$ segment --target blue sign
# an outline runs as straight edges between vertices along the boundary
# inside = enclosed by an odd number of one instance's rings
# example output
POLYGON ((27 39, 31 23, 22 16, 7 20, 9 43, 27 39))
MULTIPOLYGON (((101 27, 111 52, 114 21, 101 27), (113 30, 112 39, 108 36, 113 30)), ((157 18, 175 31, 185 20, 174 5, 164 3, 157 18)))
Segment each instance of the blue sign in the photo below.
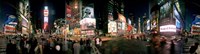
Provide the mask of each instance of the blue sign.
POLYGON ((10 15, 5 23, 6 24, 10 24, 10 22, 16 22, 16 17, 14 15, 10 15))
POLYGON ((196 19, 191 23, 194 25, 200 25, 200 15, 198 15, 194 18, 196 19))

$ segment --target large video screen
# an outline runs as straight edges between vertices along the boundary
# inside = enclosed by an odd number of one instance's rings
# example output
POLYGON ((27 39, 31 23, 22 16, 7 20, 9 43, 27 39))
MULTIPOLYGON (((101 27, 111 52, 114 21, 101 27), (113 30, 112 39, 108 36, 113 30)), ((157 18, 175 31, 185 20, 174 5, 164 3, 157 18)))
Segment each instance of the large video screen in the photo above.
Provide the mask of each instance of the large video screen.
POLYGON ((161 5, 160 12, 160 18, 165 18, 170 17, 170 13, 171 15, 170 11, 172 7, 171 6, 171 2, 167 2, 167 3, 162 6, 161 5))

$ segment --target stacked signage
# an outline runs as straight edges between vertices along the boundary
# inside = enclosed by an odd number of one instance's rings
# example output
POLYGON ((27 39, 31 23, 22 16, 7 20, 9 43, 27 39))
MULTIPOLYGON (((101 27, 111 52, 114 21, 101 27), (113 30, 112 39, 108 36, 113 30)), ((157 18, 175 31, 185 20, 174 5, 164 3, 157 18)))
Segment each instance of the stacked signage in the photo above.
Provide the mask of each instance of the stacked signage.
POLYGON ((16 33, 16 25, 17 27, 16 17, 14 15, 10 15, 8 18, 8 19, 5 23, 4 28, 4 32, 5 34, 9 34, 16 33))
POLYGON ((83 19, 81 19, 80 23, 81 27, 81 31, 82 29, 81 34, 90 35, 88 36, 95 35, 96 23, 96 19, 94 17, 94 12, 93 3, 91 3, 91 6, 85 5, 87 6, 83 8, 83 13, 82 11, 83 17, 82 15, 83 19))
POLYGON ((44 24, 43 27, 44 25, 43 29, 46 30, 48 25, 48 17, 49 13, 48 6, 43 7, 45 8, 44 11, 44 24))
POLYGON ((191 34, 194 35, 200 35, 200 15, 198 15, 194 18, 196 19, 192 22, 191 34))

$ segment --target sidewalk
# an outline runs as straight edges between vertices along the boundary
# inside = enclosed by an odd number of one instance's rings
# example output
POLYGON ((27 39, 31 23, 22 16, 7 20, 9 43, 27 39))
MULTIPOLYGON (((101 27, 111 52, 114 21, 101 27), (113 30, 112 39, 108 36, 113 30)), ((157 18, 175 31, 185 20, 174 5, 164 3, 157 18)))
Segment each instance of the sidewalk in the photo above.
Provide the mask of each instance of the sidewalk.
POLYGON ((0 42, 1 40, 0 45, 0 54, 6 54, 6 47, 7 43, 5 38, 0 38, 0 42))

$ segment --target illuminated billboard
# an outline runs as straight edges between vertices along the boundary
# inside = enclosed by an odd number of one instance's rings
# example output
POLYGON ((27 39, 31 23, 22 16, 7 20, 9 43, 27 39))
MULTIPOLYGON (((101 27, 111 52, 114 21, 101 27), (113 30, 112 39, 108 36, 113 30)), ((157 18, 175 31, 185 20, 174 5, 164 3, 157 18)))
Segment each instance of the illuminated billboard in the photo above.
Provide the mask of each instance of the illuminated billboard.
POLYGON ((161 5, 160 12, 160 18, 163 18, 170 17, 171 12, 169 11, 174 9, 170 9, 173 8, 171 6, 171 2, 168 2, 166 3, 162 6, 161 5))
POLYGON ((81 28, 82 30, 95 29, 96 27, 96 19, 92 18, 85 18, 80 21, 81 28))
POLYGON ((6 22, 5 21, 4 29, 4 33, 15 33, 16 32, 16 28, 17 24, 16 17, 14 15, 10 15, 9 17, 8 15, 8 18, 6 22))
POLYGON ((160 32, 176 32, 176 26, 174 25, 163 25, 165 26, 160 26, 160 32))
POLYGON ((94 11, 93 7, 88 6, 84 8, 83 11, 83 18, 94 18, 94 11))
POLYGON ((48 26, 48 19, 49 13, 48 6, 44 6, 44 20, 43 29, 46 30, 48 26))
POLYGON ((114 21, 110 21, 108 24, 108 33, 117 32, 117 23, 114 21))
POLYGON ((82 16, 82 17, 80 21, 81 29, 81 34, 90 35, 95 35, 96 24, 96 20, 94 16, 94 4, 92 3, 84 3, 84 2, 83 0, 84 5, 83 3, 82 16))
POLYGON ((192 35, 200 35, 200 15, 197 15, 195 18, 195 19, 192 23, 191 31, 192 35))

